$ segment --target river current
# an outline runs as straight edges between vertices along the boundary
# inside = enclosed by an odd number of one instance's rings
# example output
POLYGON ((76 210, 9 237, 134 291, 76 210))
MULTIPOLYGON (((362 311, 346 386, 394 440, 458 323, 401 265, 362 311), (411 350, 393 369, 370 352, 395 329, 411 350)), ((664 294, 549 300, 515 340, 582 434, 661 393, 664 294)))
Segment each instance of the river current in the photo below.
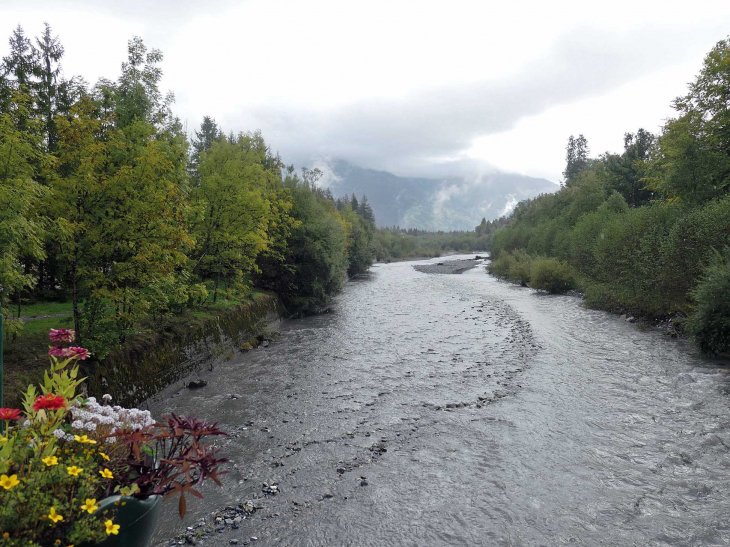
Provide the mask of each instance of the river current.
POLYGON ((329 314, 283 322, 280 337, 267 348, 239 354, 205 374, 206 388, 182 391, 150 405, 156 415, 172 411, 217 421, 233 435, 222 442, 223 453, 236 463, 220 488, 204 487, 205 500, 188 499, 188 514, 181 524, 173 501, 167 504, 155 541, 165 541, 215 510, 250 498, 259 509, 239 524, 204 539, 202 545, 319 546, 730 546, 730 437, 727 363, 699 358, 686 342, 673 340, 655 330, 644 331, 612 314, 585 309, 577 297, 547 295, 493 279, 479 266, 458 276, 418 273, 411 262, 374 265, 367 276, 349 282, 329 314), (262 492, 263 483, 277 485, 277 494, 262 492))

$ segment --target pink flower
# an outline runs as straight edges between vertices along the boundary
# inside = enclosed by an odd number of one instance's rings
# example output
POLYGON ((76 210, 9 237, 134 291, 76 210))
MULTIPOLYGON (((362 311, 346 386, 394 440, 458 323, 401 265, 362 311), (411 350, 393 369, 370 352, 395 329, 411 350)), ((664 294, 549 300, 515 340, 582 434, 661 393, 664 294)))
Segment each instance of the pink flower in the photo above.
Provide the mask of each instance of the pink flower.
POLYGON ((49 337, 51 341, 58 342, 67 342, 69 343, 75 341, 75 331, 68 329, 50 329, 49 337))
POLYGON ((87 349, 80 347, 69 347, 66 351, 66 356, 72 359, 84 360, 90 357, 91 353, 87 349))
POLYGON ((49 349, 48 355, 54 357, 59 357, 63 358, 68 356, 69 354, 69 350, 65 348, 63 348, 59 345, 57 345, 52 348, 49 349))

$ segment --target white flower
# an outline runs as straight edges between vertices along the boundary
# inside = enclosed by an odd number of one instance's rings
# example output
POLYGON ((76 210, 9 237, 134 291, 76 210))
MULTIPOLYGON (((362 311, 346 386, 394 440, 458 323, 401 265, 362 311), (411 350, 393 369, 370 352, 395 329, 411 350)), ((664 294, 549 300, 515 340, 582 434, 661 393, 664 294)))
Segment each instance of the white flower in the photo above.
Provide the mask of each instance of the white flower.
POLYGON ((27 419, 23 422, 22 427, 25 428, 26 428, 30 426, 31 425, 31 421, 27 419))
POLYGON ((88 430, 89 431, 95 431, 97 427, 97 424, 93 422, 88 422, 84 425, 84 429, 88 430))
POLYGON ((65 437, 65 432, 61 429, 58 428, 53 431, 53 435, 57 438, 61 440, 65 437))
POLYGON ((105 402, 109 402, 112 400, 112 396, 109 394, 104 394, 102 398, 105 402))
POLYGON ((67 434, 64 436, 64 440, 69 442, 74 440, 74 435, 72 434, 67 434))
POLYGON ((105 442, 109 444, 116 442, 116 438, 114 437, 108 437, 105 442))
POLYGON ((71 426, 75 429, 83 429, 84 427, 84 422, 83 422, 80 420, 76 420, 72 422, 71 426))

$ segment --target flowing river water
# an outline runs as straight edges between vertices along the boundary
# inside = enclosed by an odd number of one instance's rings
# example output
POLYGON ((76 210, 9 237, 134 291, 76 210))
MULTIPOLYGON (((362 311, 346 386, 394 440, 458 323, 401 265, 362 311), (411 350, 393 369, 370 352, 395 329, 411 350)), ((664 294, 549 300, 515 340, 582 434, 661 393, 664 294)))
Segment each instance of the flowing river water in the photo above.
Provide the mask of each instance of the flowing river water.
POLYGON ((251 499, 260 509, 240 522, 202 539, 203 545, 352 546, 560 546, 730 546, 730 432, 728 410, 730 379, 723 363, 699 358, 689 347, 654 330, 644 331, 612 314, 585 309, 577 297, 545 295, 493 279, 479 266, 460 275, 436 275, 417 272, 410 261, 374 266, 368 276, 349 282, 336 302, 334 313, 283 322, 281 338, 269 347, 239 355, 207 374, 207 388, 183 391, 152 404, 153 413, 177 412, 217 421, 233 435, 221 443, 225 455, 235 462, 222 487, 204 487, 205 500, 188 500, 188 514, 182 524, 169 501, 155 540, 162 543, 215 510, 251 499), (262 492, 262 483, 278 485, 277 494, 262 492))

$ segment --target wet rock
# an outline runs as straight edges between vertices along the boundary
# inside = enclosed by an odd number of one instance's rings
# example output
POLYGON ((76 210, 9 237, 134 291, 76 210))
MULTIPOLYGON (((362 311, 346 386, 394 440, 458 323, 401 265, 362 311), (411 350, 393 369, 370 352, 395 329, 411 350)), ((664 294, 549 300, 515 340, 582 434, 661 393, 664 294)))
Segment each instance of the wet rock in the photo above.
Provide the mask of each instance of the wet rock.
POLYGON ((201 388, 207 386, 207 381, 200 379, 196 379, 198 380, 193 380, 189 382, 188 381, 187 388, 190 389, 196 389, 201 388))
POLYGON ((270 484, 266 483, 263 483, 262 490, 265 493, 273 495, 279 493, 279 489, 278 485, 274 483, 270 484))
POLYGON ((368 486, 369 483, 365 480, 361 480, 360 485, 362 487, 368 486))
POLYGON ((321 500, 330 499, 334 498, 334 495, 330 493, 325 493, 324 495, 323 493, 321 500))

